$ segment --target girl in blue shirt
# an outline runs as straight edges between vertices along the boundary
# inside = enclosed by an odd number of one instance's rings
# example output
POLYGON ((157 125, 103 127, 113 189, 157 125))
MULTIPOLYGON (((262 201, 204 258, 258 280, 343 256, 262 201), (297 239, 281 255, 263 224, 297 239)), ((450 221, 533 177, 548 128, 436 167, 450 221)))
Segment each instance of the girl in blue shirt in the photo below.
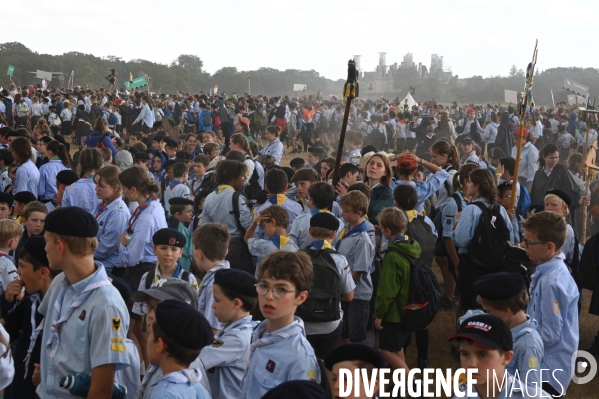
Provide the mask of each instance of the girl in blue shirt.
POLYGON ((24 191, 28 191, 34 194, 36 198, 38 195, 38 186, 40 174, 37 168, 31 159, 32 157, 32 150, 30 141, 24 137, 18 137, 9 145, 14 158, 15 163, 19 165, 15 173, 15 177, 13 180, 14 185, 12 191, 13 196, 19 192, 24 191))
POLYGON ((103 159, 101 152, 94 148, 81 151, 78 167, 78 171, 80 179, 65 189, 62 202, 62 206, 76 206, 84 209, 93 215, 98 205, 101 201, 97 199, 95 189, 94 174, 102 167, 103 159))
POLYGON ((47 157, 50 161, 39 168, 40 177, 38 187, 38 195, 41 201, 45 203, 54 199, 57 191, 56 177, 59 172, 71 168, 70 158, 66 146, 58 141, 51 141, 46 147, 47 157))
POLYGON ((261 155, 268 155, 271 157, 264 164, 269 164, 273 163, 278 166, 279 164, 284 152, 284 146, 279 139, 279 137, 281 130, 280 126, 268 126, 266 129, 266 139, 270 142, 260 152, 261 155))

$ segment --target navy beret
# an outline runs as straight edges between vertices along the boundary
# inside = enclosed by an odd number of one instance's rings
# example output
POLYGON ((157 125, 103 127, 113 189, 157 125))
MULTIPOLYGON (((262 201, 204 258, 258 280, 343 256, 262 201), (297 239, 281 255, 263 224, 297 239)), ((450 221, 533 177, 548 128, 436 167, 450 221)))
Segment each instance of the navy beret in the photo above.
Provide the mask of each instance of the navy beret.
POLYGON ((79 180, 79 178, 74 170, 67 169, 59 172, 56 176, 56 181, 61 184, 63 184, 69 186, 73 184, 75 182, 79 180))
POLYGON ((519 273, 500 272, 498 273, 488 274, 476 280, 473 286, 474 290, 481 298, 491 300, 505 300, 513 297, 519 294, 525 287, 525 283, 523 278, 519 273))
POLYGON ((191 200, 187 198, 179 197, 174 197, 170 199, 169 200, 169 205, 194 205, 194 202, 191 200))
POLYGON ((14 202, 15 201, 17 201, 23 204, 28 204, 37 200, 36 196, 32 193, 28 191, 21 191, 13 195, 14 202))
POLYGON ((155 310, 156 322, 165 335, 185 348, 192 350, 199 350, 212 342, 214 338, 211 326, 202 314, 195 308, 189 304, 175 299, 167 299, 157 304, 155 310))
POLYGON ((186 239, 184 235, 176 229, 168 228, 163 228, 155 232, 152 239, 154 246, 163 245, 173 246, 177 247, 182 248, 186 245, 186 239))
POLYGON ((31 236, 25 243, 23 247, 25 251, 43 265, 48 266, 49 262, 47 257, 47 253, 45 249, 46 242, 43 236, 31 236))
POLYGON ((293 380, 281 384, 272 389, 265 394, 261 399, 324 399, 327 397, 323 387, 315 382, 304 380, 293 380))
POLYGON ((310 218, 310 227, 318 227, 323 228, 334 231, 338 230, 339 226, 339 220, 332 214, 328 212, 320 212, 310 218))
POLYGON ((177 148, 178 146, 178 142, 172 138, 170 137, 164 137, 163 142, 167 144, 166 145, 172 148, 177 148))
POLYGON ((67 207, 59 207, 49 213, 45 220, 45 231, 61 235, 88 238, 96 237, 98 230, 98 223, 92 214, 81 208, 73 206, 67 207))
POLYGON ((549 188, 546 193, 545 195, 550 195, 550 194, 558 196, 561 199, 565 202, 568 207, 571 205, 571 199, 569 195, 565 192, 559 189, 551 188, 549 188))
POLYGON ((0 192, 0 203, 4 203, 8 204, 11 209, 13 206, 13 199, 11 195, 7 193, 3 192, 0 192))
POLYGON ((216 271, 214 275, 214 283, 235 293, 250 297, 257 298, 257 292, 255 286, 258 282, 256 278, 250 273, 240 270, 228 268, 230 269, 221 269, 216 271))
POLYGON ((372 365, 376 368, 381 368, 385 367, 386 363, 385 359, 381 353, 365 344, 359 343, 350 343, 337 347, 329 352, 324 359, 325 366, 328 370, 332 370, 335 364, 345 361, 363 361, 372 365))

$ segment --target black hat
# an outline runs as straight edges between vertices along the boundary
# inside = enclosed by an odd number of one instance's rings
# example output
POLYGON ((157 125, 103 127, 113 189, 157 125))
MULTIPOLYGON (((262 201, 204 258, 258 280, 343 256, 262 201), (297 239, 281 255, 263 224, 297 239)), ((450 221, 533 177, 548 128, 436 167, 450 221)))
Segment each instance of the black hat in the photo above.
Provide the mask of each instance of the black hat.
POLYGON ((318 227, 336 231, 339 227, 339 220, 335 216, 328 212, 320 212, 310 218, 310 227, 318 227))
POLYGON ((290 166, 293 167, 298 167, 302 166, 302 168, 305 164, 305 160, 303 158, 297 157, 298 158, 293 158, 290 162, 290 166))
POLYGON ((469 134, 465 134, 465 136, 464 134, 460 140, 460 143, 463 144, 471 144, 474 142, 469 134))
POLYGON ((21 191, 13 195, 14 202, 15 201, 17 201, 23 204, 28 204, 32 202, 36 201, 36 196, 32 193, 28 191, 21 191))
POLYGON ((68 169, 59 172, 56 176, 56 181, 61 184, 63 184, 69 186, 73 184, 75 182, 79 180, 79 178, 76 173, 75 171, 68 169))
POLYGON ((139 151, 134 154, 133 155, 133 159, 136 160, 150 160, 150 155, 145 152, 139 151))
POLYGON ((126 146, 125 149, 126 150, 132 155, 134 155, 139 152, 139 150, 132 146, 126 146))
POLYGON ((498 349, 509 350, 513 350, 513 342, 511 330, 507 324, 499 317, 491 314, 479 314, 465 320, 460 326, 457 334, 450 336, 447 341, 459 338, 464 338, 470 340, 487 349, 493 350, 498 349))
POLYGON ((49 213, 45 220, 45 231, 67 236, 81 237, 85 237, 89 238, 96 237, 98 230, 98 223, 92 214, 81 208, 74 206, 68 207, 59 207, 49 213))
POLYGON ((0 203, 4 203, 8 204, 12 209, 13 206, 13 199, 11 195, 7 193, 3 192, 0 192, 0 203))
POLYGON ((187 198, 179 197, 174 197, 170 199, 169 200, 169 205, 194 205, 194 202, 191 200, 187 198))
POLYGON ((177 148, 178 146, 178 142, 174 139, 170 137, 164 137, 163 142, 167 144, 165 145, 168 146, 172 148, 177 148))
POLYGON ((319 384, 315 382, 306 380, 291 380, 283 383, 269 390, 262 398, 263 399, 323 399, 327 398, 324 388, 319 384))
POLYGON ((519 294, 525 287, 525 283, 523 278, 519 273, 500 272, 486 275, 476 280, 473 286, 474 290, 481 298, 491 300, 505 300, 513 297, 519 294))
POLYGON ((221 269, 216 271, 214 275, 214 283, 235 293, 250 297, 257 298, 257 294, 255 286, 258 282, 256 278, 250 273, 240 270, 228 268, 230 269, 221 269))
POLYGON ((181 159, 193 160, 192 159, 192 155, 184 151, 179 151, 177 152, 176 153, 176 158, 181 159))
POLYGON ((43 236, 31 236, 25 243, 23 247, 26 252, 38 261, 43 265, 48 266, 49 264, 45 247, 46 243, 43 236))
POLYGON ((211 326, 203 315, 194 307, 184 302, 172 299, 167 299, 157 304, 155 310, 156 322, 165 335, 185 348, 192 350, 199 350, 212 342, 214 337, 211 326))
POLYGON ((312 153, 321 156, 325 156, 326 154, 325 150, 321 147, 309 147, 308 150, 309 153, 312 153))
POLYGON ((551 188, 549 188, 546 193, 545 195, 550 195, 550 194, 558 196, 561 199, 565 202, 568 207, 571 205, 571 199, 569 195, 565 192, 559 189, 551 188))
POLYGON ((177 247, 182 248, 186 245, 186 240, 185 236, 176 229, 168 228, 163 228, 155 232, 152 239, 154 246, 163 245, 173 246, 177 247))
POLYGON ((350 343, 337 347, 329 352, 324 359, 325 366, 328 370, 332 370, 335 364, 345 361, 363 361, 372 365, 376 368, 381 368, 385 367, 386 362, 381 353, 365 344, 359 343, 350 343))
POLYGON ((198 300, 198 294, 190 283, 178 278, 171 277, 159 280, 158 282, 153 283, 150 288, 137 291, 131 295, 131 300, 135 302, 148 302, 149 297, 161 301, 171 299, 181 301, 189 304, 195 308, 197 308, 198 300))

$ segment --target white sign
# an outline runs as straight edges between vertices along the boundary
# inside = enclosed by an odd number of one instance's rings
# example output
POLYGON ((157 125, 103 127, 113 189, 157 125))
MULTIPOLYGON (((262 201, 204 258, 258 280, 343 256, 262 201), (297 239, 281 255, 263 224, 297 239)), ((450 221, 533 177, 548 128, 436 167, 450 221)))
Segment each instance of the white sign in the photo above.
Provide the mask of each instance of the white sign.
POLYGON ((294 84, 293 92, 294 91, 306 91, 306 84, 294 84))
POLYGON ((517 92, 518 91, 506 90, 505 91, 505 102, 508 103, 516 104, 518 103, 517 92))
MULTIPOLYGON (((571 106, 572 105, 576 104, 576 96, 574 95, 569 95, 567 96, 568 100, 568 102, 571 106)), ((584 106, 586 107, 587 101, 587 99, 583 97, 579 96, 578 97, 578 101, 579 105, 584 106)))
POLYGON ((52 72, 48 72, 40 70, 37 70, 36 74, 36 78, 41 79, 46 79, 49 81, 53 80, 52 79, 52 72))

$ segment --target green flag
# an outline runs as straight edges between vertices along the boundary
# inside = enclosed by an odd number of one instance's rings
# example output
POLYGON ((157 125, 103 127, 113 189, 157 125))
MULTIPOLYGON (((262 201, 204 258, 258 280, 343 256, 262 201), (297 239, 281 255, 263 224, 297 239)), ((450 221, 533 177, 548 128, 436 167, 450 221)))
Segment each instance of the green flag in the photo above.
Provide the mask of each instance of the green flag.
POLYGON ((15 69, 14 66, 10 66, 8 67, 7 76, 13 76, 14 70, 15 69))

